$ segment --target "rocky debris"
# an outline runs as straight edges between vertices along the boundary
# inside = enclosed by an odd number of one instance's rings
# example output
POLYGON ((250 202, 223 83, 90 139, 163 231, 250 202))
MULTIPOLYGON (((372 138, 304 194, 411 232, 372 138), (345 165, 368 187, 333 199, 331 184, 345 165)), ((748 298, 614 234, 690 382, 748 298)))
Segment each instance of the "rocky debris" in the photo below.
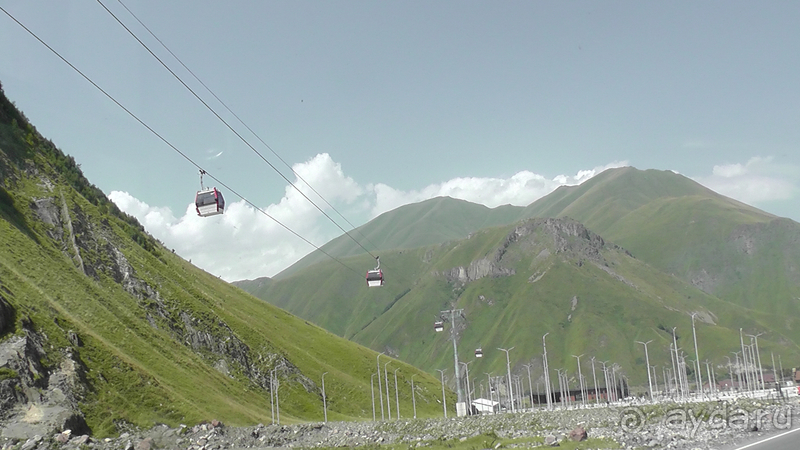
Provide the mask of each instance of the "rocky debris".
POLYGON ((795 405, 751 402, 744 406, 751 412, 747 413, 738 405, 719 403, 704 404, 676 404, 642 407, 638 412, 645 414, 630 416, 632 408, 612 407, 531 412, 443 419, 404 419, 380 422, 342 422, 260 425, 247 427, 229 427, 216 420, 192 426, 182 425, 174 429, 161 424, 151 429, 126 432, 117 437, 100 440, 69 432, 17 438, 0 437, 0 448, 7 449, 47 450, 80 448, 100 450, 162 450, 171 449, 192 450, 292 448, 372 447, 389 444, 402 444, 411 447, 423 447, 434 441, 464 442, 468 439, 491 431, 501 439, 539 438, 546 446, 558 446, 563 442, 584 440, 590 437, 616 441, 622 448, 712 449, 782 429, 791 423, 789 417, 798 412, 795 405), (714 408, 718 415, 694 414, 697 408, 714 408), (653 408, 661 408, 665 415, 651 416, 653 408))
POLYGON ((588 434, 584 427, 578 426, 569 433, 569 439, 572 441, 583 441, 588 439, 588 434))

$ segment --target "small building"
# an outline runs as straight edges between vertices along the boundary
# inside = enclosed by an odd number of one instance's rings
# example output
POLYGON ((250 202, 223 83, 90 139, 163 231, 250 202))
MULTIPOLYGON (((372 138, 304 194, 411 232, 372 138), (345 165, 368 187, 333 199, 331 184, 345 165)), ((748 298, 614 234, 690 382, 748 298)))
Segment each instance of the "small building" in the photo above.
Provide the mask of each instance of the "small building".
POLYGON ((500 406, 499 402, 483 398, 479 398, 472 401, 471 405, 472 413, 475 414, 494 414, 499 412, 499 408, 500 406))

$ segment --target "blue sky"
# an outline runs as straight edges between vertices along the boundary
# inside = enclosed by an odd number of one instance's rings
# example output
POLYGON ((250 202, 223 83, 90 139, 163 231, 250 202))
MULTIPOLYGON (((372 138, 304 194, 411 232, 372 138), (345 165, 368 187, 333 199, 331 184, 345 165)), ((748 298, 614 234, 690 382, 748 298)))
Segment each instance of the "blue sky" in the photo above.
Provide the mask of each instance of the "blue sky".
MULTIPOLYGON (((527 205, 561 184, 575 184, 608 167, 627 165, 680 172, 717 191, 776 214, 800 221, 800 2, 538 2, 404 1, 374 2, 232 1, 228 2, 100 0, 269 161, 294 182, 295 175, 212 98, 125 10, 123 3, 278 154, 356 225, 399 205, 445 194, 492 206, 507 203, 527 205)), ((7 17, 0 13, 0 80, 6 93, 45 136, 78 161, 87 177, 170 247, 207 270, 229 280, 272 275, 313 249, 228 193, 229 214, 209 219, 194 218, 190 205, 199 186, 197 169, 142 127, 7 17)), ((119 25, 98 1, 0 0, 3 7, 159 133, 215 176, 319 246, 341 233, 192 95, 119 25)))

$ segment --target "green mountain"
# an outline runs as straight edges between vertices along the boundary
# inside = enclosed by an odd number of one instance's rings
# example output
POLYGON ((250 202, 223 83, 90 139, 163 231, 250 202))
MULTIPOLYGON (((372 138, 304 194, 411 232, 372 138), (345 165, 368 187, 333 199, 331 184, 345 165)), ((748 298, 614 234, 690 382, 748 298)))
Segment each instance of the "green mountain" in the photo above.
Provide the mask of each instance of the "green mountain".
POLYGON ((632 252, 636 257, 667 273, 673 274, 715 296, 740 305, 785 317, 800 315, 800 224, 789 219, 779 218, 737 201, 720 195, 680 175, 668 171, 640 170, 629 167, 607 171, 578 186, 563 187, 526 208, 525 216, 548 217, 570 217, 585 224, 588 228, 632 252))
MULTIPOLYGON (((321 375, 327 372, 325 383, 330 420, 372 420, 371 383, 378 354, 339 337, 256 298, 184 261, 146 233, 136 220, 122 212, 83 177, 78 164, 41 136, 0 90, 0 435, 44 434, 64 428, 101 435, 114 434, 127 425, 147 427, 161 422, 173 426, 217 419, 232 425, 250 425, 272 421, 271 392, 279 396, 282 422, 322 420, 321 375)), ((441 414, 439 381, 405 363, 393 360, 390 367, 399 368, 401 413, 411 416, 410 378, 414 374, 418 414, 424 417, 441 414)))
MULTIPOLYGON (((761 352, 797 359, 797 315, 800 304, 800 226, 794 221, 777 217, 718 194, 675 172, 625 168, 608 170, 578 186, 560 188, 526 208, 504 207, 502 215, 486 215, 498 227, 481 229, 479 221, 458 221, 481 208, 458 200, 440 198, 421 204, 403 206, 359 228, 359 232, 377 242, 388 285, 377 290, 364 288, 364 280, 347 273, 347 269, 315 256, 316 265, 309 267, 311 258, 269 281, 241 286, 255 295, 322 326, 336 334, 390 354, 429 370, 452 366, 452 347, 442 336, 431 333, 430 326, 441 310, 464 308, 468 324, 459 336, 460 358, 469 360, 472 347, 482 346, 491 349, 471 366, 477 373, 502 371, 505 360, 495 348, 515 346, 517 368, 541 358, 541 335, 550 331, 548 350, 551 367, 576 367, 570 356, 583 353, 638 368, 631 378, 643 382, 643 350, 633 341, 655 339, 650 354, 661 367, 671 366, 667 351, 673 326, 684 338, 691 325, 689 314, 697 311, 700 359, 711 359, 721 376, 727 375, 725 356, 739 348, 739 328, 748 333, 767 332, 759 341, 761 352), (556 248, 530 244, 518 250, 520 268, 511 264, 502 267, 515 273, 511 276, 499 274, 465 282, 444 275, 467 271, 507 244, 512 229, 529 222, 513 222, 532 217, 576 220, 613 245, 595 251, 613 264, 583 264, 592 257, 576 253, 569 259, 556 248), (454 234, 431 234, 427 231, 449 229, 471 223, 454 234), (403 226, 393 229, 386 225, 402 221, 403 226), (429 208, 442 208, 441 214, 433 215, 429 208), (577 301, 574 313, 565 307, 577 301)), ((369 268, 372 261, 343 235, 325 249, 352 267, 369 268)), ((691 355, 692 343, 678 344, 691 355)))
MULTIPOLYGON (((586 375, 590 357, 619 364, 633 383, 646 383, 643 348, 634 341, 655 340, 649 347, 651 364, 669 368, 673 326, 679 347, 693 356, 690 313, 696 313, 700 360, 711 359, 720 377, 727 374, 724 356, 739 347, 739 327, 747 332, 770 331, 759 340, 761 354, 777 353, 790 360, 799 356, 800 331, 797 320, 739 306, 711 295, 630 255, 626 250, 608 242, 579 223, 568 219, 530 219, 510 225, 482 229, 465 239, 408 250, 383 251, 387 284, 380 288, 367 288, 362 278, 336 262, 324 262, 263 286, 256 295, 340 335, 430 371, 447 368, 452 371, 453 349, 448 333, 434 333, 433 324, 445 310, 461 309, 464 317, 457 319, 459 360, 470 361, 471 374, 505 374, 505 353, 496 349, 514 347, 511 357, 513 371, 526 375, 524 365, 531 364, 532 383, 542 376, 542 336, 548 332, 548 360, 552 368, 567 368, 573 375, 577 368, 573 355, 586 355, 582 365, 586 375), (473 350, 483 348, 484 358, 474 358, 473 350)), ((348 266, 361 267, 369 262, 369 255, 342 259, 348 266)))
MULTIPOLYGON (((439 197, 405 206, 382 214, 365 225, 332 240, 277 275, 276 279, 284 278, 302 269, 330 259, 328 255, 339 257, 358 255, 364 253, 364 247, 370 251, 379 251, 393 249, 410 249, 467 237, 470 233, 486 227, 511 223, 519 219, 522 208, 506 205, 492 208, 449 197, 439 197), (361 243, 362 247, 354 241, 361 243)), ((365 266, 364 271, 374 268, 374 261, 365 266)))

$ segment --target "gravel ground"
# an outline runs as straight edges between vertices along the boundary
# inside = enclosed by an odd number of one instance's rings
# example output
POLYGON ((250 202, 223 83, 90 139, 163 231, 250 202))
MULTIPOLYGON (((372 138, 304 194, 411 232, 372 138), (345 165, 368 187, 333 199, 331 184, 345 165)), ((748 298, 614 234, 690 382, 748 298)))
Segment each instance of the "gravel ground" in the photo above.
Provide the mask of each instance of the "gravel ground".
POLYGON ((381 422, 346 422, 306 423, 294 425, 262 425, 247 427, 229 427, 216 421, 190 427, 173 428, 158 426, 148 430, 130 430, 115 438, 96 440, 88 436, 74 436, 67 432, 25 440, 0 440, 2 450, 67 449, 114 449, 137 450, 175 449, 198 450, 341 447, 358 447, 400 443, 421 448, 440 440, 462 441, 473 436, 492 432, 501 438, 514 439, 533 437, 558 441, 569 439, 570 432, 579 427, 585 428, 589 437, 613 439, 622 448, 717 449, 733 443, 791 428, 793 417, 799 417, 800 407, 797 401, 778 403, 767 401, 740 400, 734 403, 722 402, 647 405, 633 405, 569 410, 541 411, 444 419, 404 419, 381 422))

